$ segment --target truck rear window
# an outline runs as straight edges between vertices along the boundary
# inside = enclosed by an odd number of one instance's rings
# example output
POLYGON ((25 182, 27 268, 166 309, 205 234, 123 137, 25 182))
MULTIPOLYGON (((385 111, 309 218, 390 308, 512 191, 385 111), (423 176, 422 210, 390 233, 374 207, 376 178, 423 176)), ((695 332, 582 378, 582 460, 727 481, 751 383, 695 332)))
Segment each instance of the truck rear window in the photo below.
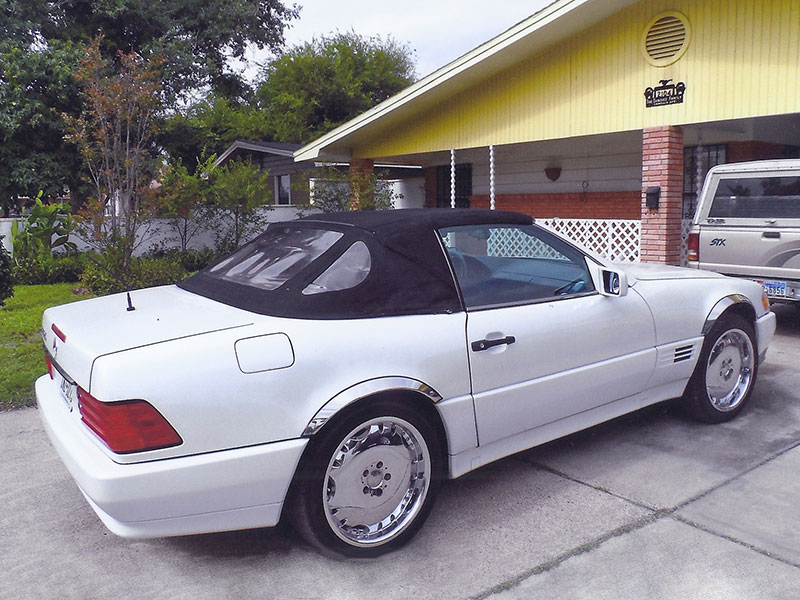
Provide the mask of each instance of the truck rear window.
POLYGON ((769 219, 800 219, 800 176, 785 176, 783 177, 745 177, 720 179, 708 216, 712 218, 746 218, 769 219))

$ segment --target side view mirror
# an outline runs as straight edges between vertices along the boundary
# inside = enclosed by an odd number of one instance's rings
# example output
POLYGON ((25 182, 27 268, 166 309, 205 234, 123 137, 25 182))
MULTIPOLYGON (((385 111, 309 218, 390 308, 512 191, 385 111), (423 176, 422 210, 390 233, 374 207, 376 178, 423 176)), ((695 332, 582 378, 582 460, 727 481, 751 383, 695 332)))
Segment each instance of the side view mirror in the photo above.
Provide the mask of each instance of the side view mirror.
POLYGON ((625 296, 628 291, 628 281, 627 274, 621 270, 614 270, 605 268, 590 261, 587 261, 595 288, 600 294, 605 296, 620 297, 625 296))
POLYGON ((604 270, 603 273, 603 291, 609 295, 620 296, 627 294, 627 280, 624 275, 614 271, 604 270))

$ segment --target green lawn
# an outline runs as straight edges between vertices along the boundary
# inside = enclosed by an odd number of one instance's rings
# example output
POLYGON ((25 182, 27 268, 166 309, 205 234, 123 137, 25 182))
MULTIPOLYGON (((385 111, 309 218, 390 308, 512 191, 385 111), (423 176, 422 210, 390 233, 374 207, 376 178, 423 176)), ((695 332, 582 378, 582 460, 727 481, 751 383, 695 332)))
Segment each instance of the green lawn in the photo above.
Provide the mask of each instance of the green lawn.
POLYGON ((33 383, 37 377, 45 373, 46 369, 40 332, 42 313, 48 307, 86 298, 72 293, 80 285, 76 283, 63 283, 50 285, 14 286, 14 296, 6 301, 5 307, 0 307, 0 410, 34 405, 33 383))

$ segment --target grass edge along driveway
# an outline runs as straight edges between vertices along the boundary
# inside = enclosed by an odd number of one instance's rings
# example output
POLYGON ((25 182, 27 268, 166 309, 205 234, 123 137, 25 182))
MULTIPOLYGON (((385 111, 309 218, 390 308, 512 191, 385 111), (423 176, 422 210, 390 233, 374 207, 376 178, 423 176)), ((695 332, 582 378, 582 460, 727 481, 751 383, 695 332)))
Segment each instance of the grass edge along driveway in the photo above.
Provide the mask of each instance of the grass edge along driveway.
POLYGON ((35 402, 33 388, 34 380, 46 372, 40 332, 42 314, 47 307, 87 298, 73 292, 81 284, 75 283, 62 283, 48 285, 19 285, 14 287, 14 296, 6 300, 5 306, 0 308, 0 411, 27 406, 33 406, 35 402))

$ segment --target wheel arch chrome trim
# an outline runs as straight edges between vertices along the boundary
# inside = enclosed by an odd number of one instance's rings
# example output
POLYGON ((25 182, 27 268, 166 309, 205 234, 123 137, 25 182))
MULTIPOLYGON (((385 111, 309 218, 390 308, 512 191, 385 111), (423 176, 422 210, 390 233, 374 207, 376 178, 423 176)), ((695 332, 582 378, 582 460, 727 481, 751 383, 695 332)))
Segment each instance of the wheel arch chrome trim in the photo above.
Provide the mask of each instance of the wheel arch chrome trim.
POLYGON ((433 403, 440 402, 444 398, 435 390, 423 382, 407 377, 394 376, 392 377, 382 377, 364 381, 342 391, 332 398, 321 407, 307 425, 302 434, 303 438, 311 436, 318 432, 327 421, 347 406, 366 397, 385 392, 411 392, 425 397, 433 403))
POLYGON ((741 304, 747 305, 752 310, 754 315, 756 314, 755 308, 749 298, 739 293, 729 295, 719 300, 710 311, 706 319, 702 329, 702 335, 706 335, 711 329, 722 314, 727 310, 733 306, 741 304))

